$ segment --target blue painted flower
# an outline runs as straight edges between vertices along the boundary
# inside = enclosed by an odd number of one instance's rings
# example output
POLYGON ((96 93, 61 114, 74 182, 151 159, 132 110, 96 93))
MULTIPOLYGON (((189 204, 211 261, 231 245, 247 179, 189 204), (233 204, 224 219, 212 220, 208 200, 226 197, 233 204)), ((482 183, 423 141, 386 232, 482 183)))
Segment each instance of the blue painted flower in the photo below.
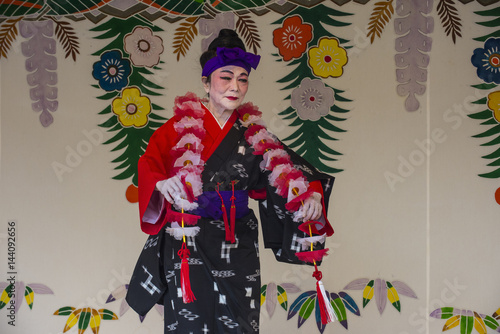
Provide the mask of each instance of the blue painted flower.
POLYGON ((108 91, 120 90, 128 85, 128 78, 131 73, 131 65, 129 60, 122 57, 121 51, 117 50, 112 50, 102 54, 100 61, 94 63, 92 74, 95 79, 98 80, 101 88, 108 91))
POLYGON ((489 38, 485 43, 483 48, 479 48, 475 49, 471 58, 471 62, 477 69, 477 73, 478 77, 488 83, 493 82, 500 85, 500 38, 489 38))

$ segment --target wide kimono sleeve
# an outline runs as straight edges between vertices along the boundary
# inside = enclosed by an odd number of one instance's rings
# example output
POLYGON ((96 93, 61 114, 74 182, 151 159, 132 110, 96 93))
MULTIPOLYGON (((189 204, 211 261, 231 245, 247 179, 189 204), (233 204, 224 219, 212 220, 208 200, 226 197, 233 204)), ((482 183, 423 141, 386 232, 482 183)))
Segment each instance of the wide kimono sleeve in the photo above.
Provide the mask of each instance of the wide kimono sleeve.
MULTIPOLYGON (((259 209, 264 243, 264 247, 272 250, 277 260, 283 262, 297 264, 303 264, 305 263, 297 258, 296 253, 309 250, 310 249, 303 249, 298 239, 310 236, 299 229, 300 222, 293 221, 293 213, 286 209, 287 199, 277 194, 275 187, 267 184, 265 191, 265 200, 262 196, 259 202, 259 209)), ((334 180, 335 178, 319 171, 306 160, 284 145, 283 145, 290 157, 295 167, 301 171, 309 183, 309 189, 322 194, 323 213, 316 226, 316 232, 320 235, 331 236, 334 231, 327 217, 328 205, 334 180)), ((324 249, 324 244, 319 243, 314 246, 314 250, 324 249)))
POLYGON ((173 141, 172 134, 175 134, 172 119, 154 132, 150 139, 146 150, 139 160, 138 165, 138 177, 139 209, 142 232, 153 235, 157 234, 166 222, 165 217, 166 208, 170 205, 156 188, 156 182, 169 178, 171 173, 168 166, 172 166, 170 153, 173 146, 173 141))

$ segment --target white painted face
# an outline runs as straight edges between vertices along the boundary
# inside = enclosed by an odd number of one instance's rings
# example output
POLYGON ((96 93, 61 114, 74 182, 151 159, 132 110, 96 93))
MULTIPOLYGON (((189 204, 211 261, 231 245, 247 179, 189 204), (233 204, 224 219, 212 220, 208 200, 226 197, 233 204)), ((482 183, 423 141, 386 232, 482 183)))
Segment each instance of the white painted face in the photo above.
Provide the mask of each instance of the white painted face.
POLYGON ((207 82, 207 78, 203 76, 202 80, 205 90, 209 95, 208 109, 213 113, 220 115, 225 111, 232 111, 241 105, 248 89, 248 72, 242 67, 232 65, 228 65, 220 68, 211 73, 211 78, 210 82, 207 82))

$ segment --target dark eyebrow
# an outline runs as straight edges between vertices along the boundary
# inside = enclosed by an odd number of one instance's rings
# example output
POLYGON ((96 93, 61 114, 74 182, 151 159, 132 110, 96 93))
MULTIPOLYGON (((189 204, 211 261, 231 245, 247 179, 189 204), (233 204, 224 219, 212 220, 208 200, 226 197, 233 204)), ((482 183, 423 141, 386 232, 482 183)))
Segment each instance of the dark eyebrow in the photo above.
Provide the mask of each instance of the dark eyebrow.
MULTIPOLYGON (((226 73, 226 72, 231 74, 234 75, 234 73, 230 70, 221 70, 221 73, 226 73)), ((247 76, 248 78, 248 74, 243 72, 238 76, 247 76)))

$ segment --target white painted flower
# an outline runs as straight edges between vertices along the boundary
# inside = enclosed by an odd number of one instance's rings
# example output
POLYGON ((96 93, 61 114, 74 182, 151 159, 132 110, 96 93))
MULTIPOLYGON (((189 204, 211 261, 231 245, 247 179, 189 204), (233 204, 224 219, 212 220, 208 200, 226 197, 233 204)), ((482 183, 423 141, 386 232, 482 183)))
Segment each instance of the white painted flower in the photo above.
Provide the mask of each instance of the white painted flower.
POLYGON ((322 117, 327 115, 335 102, 333 89, 326 87, 321 80, 317 79, 304 78, 299 86, 292 91, 291 96, 291 106, 296 109, 298 116, 303 120, 317 121, 322 117))

